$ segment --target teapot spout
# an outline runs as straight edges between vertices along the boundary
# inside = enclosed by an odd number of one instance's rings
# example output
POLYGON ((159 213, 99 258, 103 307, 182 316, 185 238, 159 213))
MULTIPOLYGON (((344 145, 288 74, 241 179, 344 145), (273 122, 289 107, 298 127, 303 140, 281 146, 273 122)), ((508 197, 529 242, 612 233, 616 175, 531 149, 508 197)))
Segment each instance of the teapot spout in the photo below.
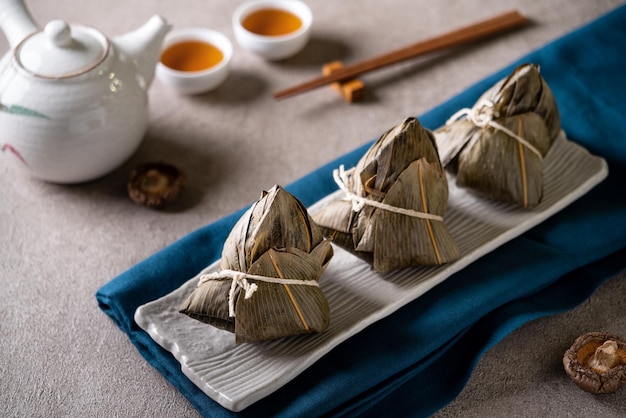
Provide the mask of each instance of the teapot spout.
POLYGON ((144 79, 146 88, 152 83, 159 58, 163 41, 167 33, 172 27, 161 16, 155 15, 149 21, 139 28, 133 31, 112 39, 113 46, 118 49, 129 59, 135 62, 138 69, 139 73, 144 79))
POLYGON ((39 29, 22 0, 0 0, 0 27, 4 33, 10 46, 12 50, 26 37, 39 29))

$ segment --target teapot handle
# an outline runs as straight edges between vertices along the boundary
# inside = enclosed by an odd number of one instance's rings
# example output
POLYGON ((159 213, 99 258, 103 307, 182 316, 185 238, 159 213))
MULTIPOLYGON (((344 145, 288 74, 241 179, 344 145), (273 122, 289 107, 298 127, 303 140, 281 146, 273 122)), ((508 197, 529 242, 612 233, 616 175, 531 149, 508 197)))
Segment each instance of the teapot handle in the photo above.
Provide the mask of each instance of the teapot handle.
POLYGON ((39 30, 37 25, 32 18, 23 1, 24 0, 0 0, 0 27, 4 33, 12 50, 25 38, 29 35, 39 30))

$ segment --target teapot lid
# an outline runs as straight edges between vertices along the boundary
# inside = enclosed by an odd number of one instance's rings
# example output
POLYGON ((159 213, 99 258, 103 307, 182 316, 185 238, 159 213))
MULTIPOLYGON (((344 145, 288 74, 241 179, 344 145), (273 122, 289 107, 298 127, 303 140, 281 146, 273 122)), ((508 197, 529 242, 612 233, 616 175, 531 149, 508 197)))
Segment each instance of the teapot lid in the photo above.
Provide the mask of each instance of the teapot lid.
POLYGON ((15 57, 19 66, 35 76, 54 79, 71 77, 82 74, 96 67, 106 58, 109 48, 109 43, 105 36, 95 29, 84 26, 70 25, 60 20, 53 20, 46 25, 43 31, 36 32, 23 40, 15 49, 15 57))

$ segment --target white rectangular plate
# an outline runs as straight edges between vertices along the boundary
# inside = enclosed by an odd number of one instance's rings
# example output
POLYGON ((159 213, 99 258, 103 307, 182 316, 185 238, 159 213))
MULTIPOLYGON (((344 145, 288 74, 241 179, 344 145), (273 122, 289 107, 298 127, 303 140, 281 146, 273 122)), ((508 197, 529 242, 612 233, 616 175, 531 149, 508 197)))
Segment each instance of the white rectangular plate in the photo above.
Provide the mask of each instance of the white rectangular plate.
MULTIPOLYGON (((328 299, 331 309, 330 327, 319 335, 301 336, 260 343, 235 345, 233 334, 214 328, 177 312, 181 304, 197 285, 197 277, 192 278, 175 291, 159 299, 138 307, 134 320, 161 346, 172 353, 180 363, 183 373, 207 395, 229 410, 238 411, 267 396, 291 380, 336 346, 371 324, 387 316, 423 294, 469 264, 550 217, 586 193, 607 176, 609 168, 603 159, 589 154, 585 149, 569 141, 561 134, 544 160, 544 195, 541 203, 531 211, 484 199, 457 187, 452 177, 448 177, 450 189, 448 210, 445 215, 445 222, 460 248, 462 256, 458 261, 439 267, 410 268, 384 275, 374 272, 366 263, 340 248, 335 247, 335 255, 320 280, 320 286, 328 299)), ((333 193, 310 207, 311 214, 332 200, 341 198, 341 193, 333 193)), ((219 270, 217 261, 200 273, 219 270)))

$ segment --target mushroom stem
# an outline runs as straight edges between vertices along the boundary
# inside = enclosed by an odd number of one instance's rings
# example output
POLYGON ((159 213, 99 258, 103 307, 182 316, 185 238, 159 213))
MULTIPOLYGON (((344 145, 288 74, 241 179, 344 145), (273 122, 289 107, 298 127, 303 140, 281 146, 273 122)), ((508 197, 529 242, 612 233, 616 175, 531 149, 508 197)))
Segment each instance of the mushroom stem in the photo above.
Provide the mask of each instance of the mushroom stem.
POLYGON ((589 367, 595 371, 601 373, 605 373, 614 367, 621 363, 621 358, 617 355, 618 347, 617 342, 613 340, 608 340, 598 347, 589 361, 589 367))

